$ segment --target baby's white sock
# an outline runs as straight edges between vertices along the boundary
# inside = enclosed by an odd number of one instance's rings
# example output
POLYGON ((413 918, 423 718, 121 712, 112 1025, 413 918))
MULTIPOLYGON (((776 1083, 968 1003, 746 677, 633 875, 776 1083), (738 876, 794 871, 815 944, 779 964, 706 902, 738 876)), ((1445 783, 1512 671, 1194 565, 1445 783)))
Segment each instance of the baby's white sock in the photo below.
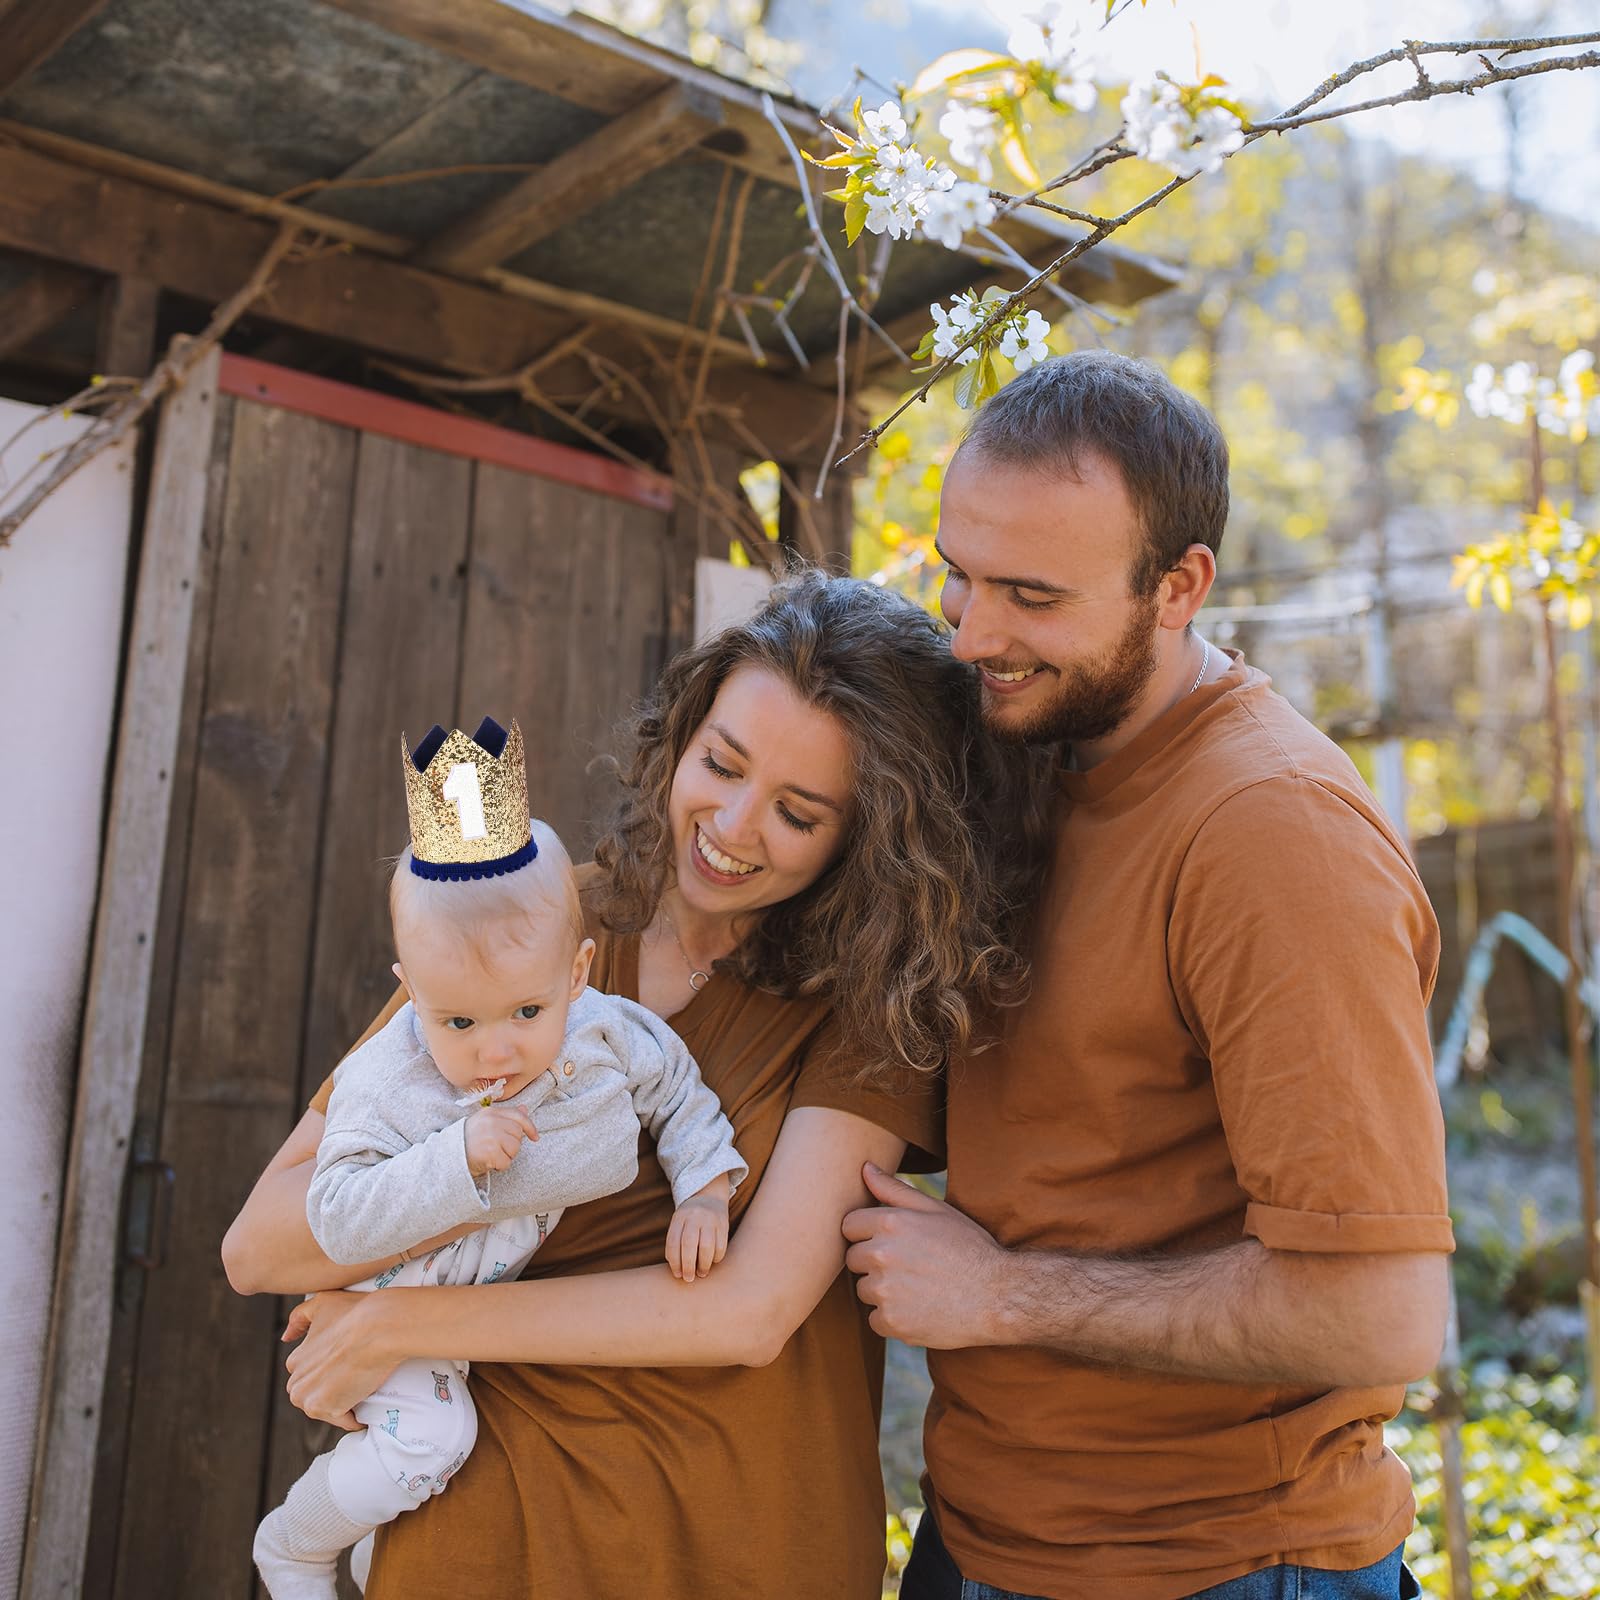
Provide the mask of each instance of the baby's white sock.
POLYGON ((352 1580, 363 1595, 365 1594, 375 1547, 375 1533, 368 1532, 351 1550, 350 1569, 352 1580))
POLYGON ((334 1502, 329 1483, 329 1455, 319 1456, 290 1490, 283 1505, 269 1514, 258 1528, 252 1554, 272 1600, 336 1600, 336 1560, 340 1551, 356 1543, 371 1529, 348 1518, 334 1502))

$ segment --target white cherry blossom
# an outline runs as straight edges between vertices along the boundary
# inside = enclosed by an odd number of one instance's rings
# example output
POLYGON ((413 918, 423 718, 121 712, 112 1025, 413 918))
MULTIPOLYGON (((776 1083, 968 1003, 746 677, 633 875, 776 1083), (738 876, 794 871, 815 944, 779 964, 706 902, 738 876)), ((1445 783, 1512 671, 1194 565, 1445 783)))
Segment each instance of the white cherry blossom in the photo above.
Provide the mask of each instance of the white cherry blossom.
POLYGON ((985 183, 991 180, 993 171, 989 153, 999 141, 1002 123, 998 113, 983 107, 967 106, 953 100, 948 102, 938 124, 939 131, 948 142, 951 158, 961 165, 974 169, 985 183))
POLYGON ((1097 105, 1099 97, 1098 89, 1090 64, 1077 62, 1059 72, 1052 96, 1056 103, 1067 106, 1079 112, 1088 112, 1097 105))
POLYGON ((957 347, 977 324, 979 317, 971 303, 957 295, 948 311, 941 303, 934 303, 929 307, 936 326, 933 354, 941 359, 955 358, 957 364, 965 365, 977 359, 979 352, 976 346, 958 351, 957 347))
POLYGON ((1181 176, 1194 176, 1200 173, 1217 171, 1224 160, 1243 146, 1244 134, 1240 119, 1234 112, 1224 106, 1212 105, 1202 109, 1193 120, 1194 139, 1179 151, 1173 165, 1181 176))
POLYGON ((1214 103, 1204 105, 1194 114, 1185 105, 1179 86, 1162 73, 1132 83, 1121 105, 1128 143, 1137 155, 1153 163, 1165 165, 1184 178, 1217 170, 1225 159, 1242 147, 1245 138, 1240 117, 1228 107, 1214 103))
POLYGON ((1066 65, 1080 46, 1080 24, 1066 21, 1061 6, 1048 6, 1036 12, 1025 14, 1008 37, 1007 51, 1016 60, 1038 64, 1050 70, 1058 71, 1066 65))
POLYGON ((1120 105, 1129 146, 1141 158, 1160 164, 1170 164, 1191 132, 1191 120, 1183 107, 1177 86, 1168 79, 1158 75, 1135 80, 1120 105))
POLYGON ((1012 362, 1018 373, 1046 359, 1048 352, 1045 340, 1050 330, 1049 324, 1037 311, 1029 309, 1020 322, 1014 321, 1006 328, 999 345, 1000 353, 1012 362))
POLYGON ((929 236, 953 250, 960 248, 966 233, 993 220, 997 209, 985 185, 972 182, 955 182, 926 192, 921 225, 929 236))
POLYGON ((907 137, 908 129, 899 104, 891 99, 885 102, 876 109, 864 112, 862 119, 862 132, 861 143, 871 150, 877 150, 880 146, 901 144, 907 137))
POLYGON ((867 211, 863 227, 875 235, 887 234, 891 239, 909 238, 915 230, 916 217, 911 208, 902 197, 868 190, 864 196, 867 211))

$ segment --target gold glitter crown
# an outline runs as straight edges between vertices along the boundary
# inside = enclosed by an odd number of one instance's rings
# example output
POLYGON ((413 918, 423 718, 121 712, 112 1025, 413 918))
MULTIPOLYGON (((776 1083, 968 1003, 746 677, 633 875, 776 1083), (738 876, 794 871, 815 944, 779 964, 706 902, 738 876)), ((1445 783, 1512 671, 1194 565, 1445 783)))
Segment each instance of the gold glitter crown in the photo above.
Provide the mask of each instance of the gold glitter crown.
POLYGON ((412 753, 401 735, 414 872, 423 877, 462 878, 492 876, 518 869, 536 854, 530 830, 523 743, 515 720, 509 733, 486 716, 471 739, 458 728, 447 734, 437 724, 412 753))

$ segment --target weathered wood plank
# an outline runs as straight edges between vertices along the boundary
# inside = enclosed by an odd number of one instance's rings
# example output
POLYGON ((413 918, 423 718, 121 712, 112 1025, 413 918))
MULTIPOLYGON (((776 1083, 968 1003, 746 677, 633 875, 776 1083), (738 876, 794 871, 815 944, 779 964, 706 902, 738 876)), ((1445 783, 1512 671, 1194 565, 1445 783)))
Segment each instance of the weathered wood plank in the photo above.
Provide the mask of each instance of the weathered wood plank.
POLYGON ((108 0, 8 0, 0 0, 0 96, 27 77, 108 4, 108 0))
POLYGON ((530 806, 559 832, 577 858, 591 836, 593 802, 605 783, 585 770, 595 755, 611 749, 614 725, 640 691, 645 651, 659 657, 658 633, 665 630, 663 566, 669 516, 483 465, 477 474, 458 720, 484 714, 519 717, 527 746, 530 806), (662 618, 646 639, 621 640, 622 621, 647 612, 662 618), (621 596, 640 581, 652 598, 621 596))
MULTIPOLYGON (((217 557, 222 531, 235 400, 219 392, 207 476, 206 506, 201 531, 179 738, 172 772, 172 793, 141 1070, 134 1115, 131 1154, 134 1161, 157 1154, 171 1028, 173 997, 191 830, 196 753, 214 606, 217 557)), ((121 1514, 123 1481, 147 1270, 122 1258, 118 1272, 88 1533, 83 1595, 109 1596, 112 1591, 121 1514)), ((152 1208, 150 1245, 161 1248, 152 1208)), ((155 1173, 146 1196, 153 1204, 155 1173)))
POLYGON ((22 349, 56 325, 79 305, 91 300, 98 292, 99 280, 93 273, 53 265, 38 269, 22 282, 0 296, 0 360, 22 349))
POLYGON ((476 474, 456 722, 460 723, 489 714, 504 722, 515 716, 521 725, 527 753, 530 809, 561 832, 580 818, 581 793, 570 772, 574 758, 564 717, 569 664, 567 647, 574 576, 582 540, 602 524, 591 509, 598 498, 566 486, 547 483, 507 469, 480 465, 476 474))
POLYGON ((152 368, 155 360, 160 286, 149 279, 120 274, 108 281, 103 288, 95 368, 103 375, 143 378, 152 368))
POLYGON ((237 408, 194 792, 194 820, 175 987, 160 1154, 178 1173, 168 1258, 147 1284, 119 1542, 118 1589, 136 1595, 158 1574, 165 1594, 238 1594, 247 1590, 272 1389, 282 1381, 273 1299, 235 1297, 224 1277, 218 1253, 221 1235, 297 1113, 299 1063, 356 441, 353 433, 303 416, 241 402, 237 408), (173 1515, 174 1507, 204 1506, 205 1516, 173 1515))
MULTIPOLYGON (((277 223, 232 213, 142 184, 78 168, 27 149, 0 146, 0 243, 104 272, 132 272, 194 298, 220 302, 243 284, 277 233, 277 223)), ((479 375, 508 372, 547 348, 578 325, 574 320, 514 295, 353 250, 327 253, 282 268, 255 316, 449 371, 479 375)), ((723 410, 736 408, 745 427, 762 436, 786 440, 796 457, 825 445, 832 423, 832 397, 748 368, 717 367, 708 381, 705 429, 716 434, 723 410)), ((574 356, 540 374, 551 393, 588 389, 594 382, 586 364, 574 356)), ((592 348, 633 370, 640 360, 634 334, 609 331, 596 334, 592 348)), ((597 400, 599 410, 637 422, 648 418, 624 385, 597 400)))
MULTIPOLYGON (((269 198, 242 188, 0 117, 0 138, 74 165, 154 187, 158 191, 188 196, 233 212, 294 222, 382 257, 398 260, 410 256, 415 241, 403 235, 387 233, 326 213, 269 198)), ((585 320, 635 328, 675 344, 684 338, 696 349, 706 342, 705 331, 639 308, 496 268, 483 272, 481 280, 500 291, 585 320)), ((720 357, 746 365, 750 355, 742 340, 719 335, 710 342, 720 357)), ((789 370, 780 357, 771 361, 772 370, 789 370)), ((368 157, 350 172, 366 166, 368 157)))
MULTIPOLYGON (((402 729, 416 742, 433 721, 449 721, 454 709, 473 467, 469 461, 365 434, 359 444, 318 883, 316 923, 299 1097, 305 1099, 393 992, 392 945, 387 908, 388 861, 407 841, 407 819, 398 748, 402 729)), ((338 1435, 295 1410, 279 1382, 274 1388, 264 1507, 277 1504, 314 1456, 338 1435)))
POLYGON ((434 721, 449 723, 455 708, 474 464, 466 460, 369 434, 360 437, 333 729, 301 1090, 309 1095, 386 1001, 394 987, 386 889, 390 859, 407 843, 408 829, 399 751, 402 730, 416 743, 434 721))
MULTIPOLYGON (((586 108, 619 116, 670 85, 680 83, 720 100, 727 134, 710 153, 731 164, 789 188, 799 187, 792 160, 762 111, 760 91, 734 82, 671 53, 580 14, 532 13, 499 0, 454 0, 446 7, 433 0, 324 0, 389 31, 586 108)), ((776 107, 798 140, 815 138, 815 112, 776 96, 776 107)))
POLYGON ((91 1498, 119 1242, 108 1220, 118 1216, 148 1013, 154 948, 182 709, 216 400, 217 352, 211 353, 166 404, 158 437, 123 690, 63 1211, 41 1423, 20 1592, 24 1600, 68 1600, 80 1593, 85 1547, 85 1510, 91 1498))
POLYGON ((696 145, 720 124, 719 104, 700 92, 675 84, 655 94, 472 213, 456 221, 416 252, 419 264, 455 273, 473 273, 501 264, 579 216, 607 201, 650 171, 696 145))

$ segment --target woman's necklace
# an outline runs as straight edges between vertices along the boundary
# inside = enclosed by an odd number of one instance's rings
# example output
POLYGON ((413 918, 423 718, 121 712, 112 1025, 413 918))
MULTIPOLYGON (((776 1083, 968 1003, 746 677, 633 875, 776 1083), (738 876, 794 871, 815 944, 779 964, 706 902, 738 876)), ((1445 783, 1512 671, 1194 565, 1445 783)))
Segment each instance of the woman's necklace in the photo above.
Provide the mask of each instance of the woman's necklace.
POLYGON ((711 979, 711 973, 697 967, 689 957, 670 914, 663 903, 659 907, 661 915, 688 970, 688 980, 692 991, 698 994, 711 979))

